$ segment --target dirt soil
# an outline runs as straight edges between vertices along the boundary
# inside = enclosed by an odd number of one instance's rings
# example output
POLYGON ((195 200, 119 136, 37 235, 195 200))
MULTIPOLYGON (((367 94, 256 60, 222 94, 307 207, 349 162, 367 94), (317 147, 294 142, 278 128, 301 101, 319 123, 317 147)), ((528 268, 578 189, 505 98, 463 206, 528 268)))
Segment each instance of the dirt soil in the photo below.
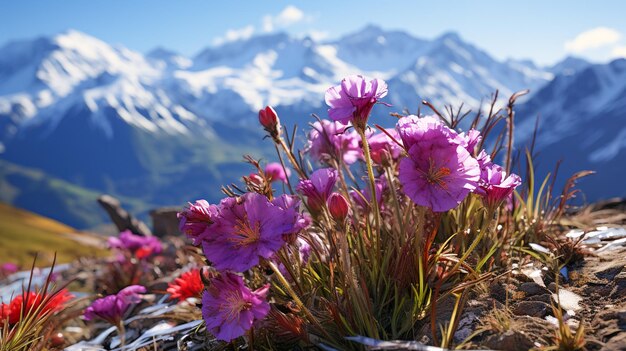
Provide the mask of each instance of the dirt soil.
MULTIPOLYGON (((540 349, 554 344, 558 328, 554 316, 553 306, 558 306, 554 278, 545 274, 541 279, 532 279, 523 274, 512 274, 500 278, 492 283, 484 294, 478 296, 468 302, 455 337, 455 342, 461 342, 474 332, 478 333, 467 346, 473 349, 514 350, 540 349)), ((586 343, 584 349, 589 350, 626 350, 626 247, 589 256, 569 269, 566 278, 561 276, 559 287, 562 311, 574 335, 579 323, 583 323, 586 343)))

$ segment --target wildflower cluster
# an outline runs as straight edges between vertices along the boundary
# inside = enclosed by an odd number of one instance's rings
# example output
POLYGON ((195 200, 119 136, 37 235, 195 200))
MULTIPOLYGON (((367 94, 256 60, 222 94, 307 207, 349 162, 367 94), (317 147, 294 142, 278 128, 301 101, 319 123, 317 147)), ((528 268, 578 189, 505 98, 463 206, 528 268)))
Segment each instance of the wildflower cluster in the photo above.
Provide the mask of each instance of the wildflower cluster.
MULTIPOLYGON (((285 140, 278 115, 270 106, 259 112, 259 120, 279 150, 280 163, 270 163, 263 169, 256 160, 248 158, 258 171, 243 178, 247 191, 224 189, 228 196, 216 205, 199 199, 179 213, 180 228, 202 251, 213 272, 202 295, 202 312, 208 331, 219 340, 234 342, 246 334, 249 342, 265 342, 254 335, 282 335, 272 341, 276 345, 308 344, 312 334, 328 345, 346 348, 344 336, 357 335, 395 339, 409 336, 433 312, 444 291, 449 294, 454 285, 468 287, 486 278, 480 270, 495 250, 485 250, 495 240, 500 208, 522 181, 493 162, 490 154, 479 148, 483 136, 476 128, 461 134, 440 117, 408 115, 399 119, 394 128, 381 128, 376 132, 368 126, 369 114, 387 93, 387 84, 381 80, 352 75, 326 92, 330 120, 318 119, 307 134, 308 141, 303 152, 297 155, 285 140), (271 187, 276 180, 288 186, 289 192, 281 194, 271 187), (323 167, 312 170, 302 158, 306 155, 323 167), (293 184, 292 169, 299 179, 293 184)), ((455 289, 455 297, 464 289, 455 289)))

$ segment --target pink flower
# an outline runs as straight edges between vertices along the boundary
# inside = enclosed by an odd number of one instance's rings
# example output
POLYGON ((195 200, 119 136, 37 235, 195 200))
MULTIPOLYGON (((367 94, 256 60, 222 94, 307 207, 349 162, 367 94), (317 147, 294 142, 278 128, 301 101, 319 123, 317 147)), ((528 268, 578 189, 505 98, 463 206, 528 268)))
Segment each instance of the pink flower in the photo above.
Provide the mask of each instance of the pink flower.
POLYGON ((404 147, 407 152, 414 144, 422 140, 426 137, 426 134, 432 134, 432 130, 437 130, 437 133, 444 135, 453 142, 464 146, 468 144, 465 139, 449 128, 437 117, 431 116, 418 117, 414 115, 409 115, 398 120, 395 128, 402 142, 404 147))
POLYGON ((466 145, 466 149, 470 154, 474 155, 475 149, 477 145, 481 142, 482 138, 481 134, 478 130, 472 129, 467 132, 467 134, 463 133, 460 136, 463 138, 466 145))
POLYGON ((123 289, 116 294, 103 297, 92 302, 90 306, 85 309, 84 314, 85 320, 91 320, 96 318, 100 318, 108 322, 113 325, 118 325, 122 319, 122 318, 130 306, 141 301, 141 297, 140 294, 146 293, 146 288, 139 285, 132 285, 123 289))
POLYGON ((0 276, 7 276, 17 272, 19 269, 18 265, 15 264, 10 262, 7 262, 0 265, 0 276))
POLYGON ((489 162, 481 167, 481 175, 478 187, 475 192, 480 195, 481 195, 486 206, 491 209, 495 209, 511 196, 515 188, 521 184, 521 179, 518 175, 514 174, 507 175, 505 170, 499 165, 489 162))
POLYGON ((343 124, 353 123, 356 127, 364 129, 371 111, 375 103, 381 98, 387 95, 387 85, 383 80, 377 79, 370 79, 360 75, 353 75, 343 79, 340 85, 330 88, 326 91, 325 98, 326 103, 330 108, 328 112, 330 118, 343 124))
POLYGON ((252 326, 256 320, 262 320, 269 313, 270 307, 266 300, 269 289, 269 283, 258 290, 252 291, 245 285, 241 277, 228 271, 211 280, 211 284, 203 294, 202 299, 202 314, 206 324, 206 328, 219 340, 229 342, 245 334, 252 326))
POLYGON ((300 181, 297 187, 297 191, 307 197, 307 204, 312 212, 319 212, 326 204, 328 198, 333 190, 335 184, 338 176, 337 170, 330 168, 323 168, 317 170, 311 174, 310 179, 305 179, 300 181))
POLYGON ((339 123, 326 120, 314 123, 311 130, 308 135, 308 140, 305 152, 309 153, 313 158, 322 163, 331 164, 331 160, 342 160, 348 165, 355 163, 360 158, 362 158, 362 150, 358 143, 360 139, 357 133, 353 131, 347 131, 347 127, 339 123))
POLYGON ((287 168, 283 168, 282 164, 275 162, 267 164, 264 171, 266 176, 270 182, 279 181, 283 181, 281 182, 287 183, 287 178, 291 175, 291 171, 287 168))
POLYGON ((118 237, 110 237, 108 240, 109 247, 127 251, 135 255, 139 258, 145 258, 154 254, 162 253, 162 245, 159 239, 153 236, 148 236, 136 235, 128 230, 127 231, 121 232, 118 237))
MULTIPOLYGON (((385 133, 379 132, 368 137, 368 142, 370 147, 370 151, 372 159, 376 164, 382 164, 385 158, 394 159, 398 159, 403 151, 400 145, 399 145, 385 133)), ((395 129, 386 129, 386 132, 399 141, 399 136, 395 129)))
POLYGON ((399 180, 403 187, 404 192, 415 204, 428 207, 435 212, 444 212, 456 207, 468 194, 476 188, 480 175, 480 169, 478 163, 464 147, 463 139, 455 132, 433 117, 419 118, 413 116, 401 118, 396 127, 408 153, 408 157, 402 159, 399 168, 399 180))
POLYGON ((263 195, 256 193, 248 193, 238 199, 223 200, 220 206, 220 213, 214 225, 210 227, 209 236, 202 244, 205 256, 212 262, 214 267, 219 270, 230 270, 238 272, 243 272, 259 264, 260 257, 268 259, 285 244, 285 237, 297 230, 299 215, 294 208, 284 209, 272 203, 263 195))
POLYGON ((208 235, 209 228, 213 223, 218 213, 218 209, 216 205, 211 205, 205 200, 199 200, 192 204, 190 202, 186 208, 178 214, 179 226, 180 231, 189 237, 196 246, 208 235))

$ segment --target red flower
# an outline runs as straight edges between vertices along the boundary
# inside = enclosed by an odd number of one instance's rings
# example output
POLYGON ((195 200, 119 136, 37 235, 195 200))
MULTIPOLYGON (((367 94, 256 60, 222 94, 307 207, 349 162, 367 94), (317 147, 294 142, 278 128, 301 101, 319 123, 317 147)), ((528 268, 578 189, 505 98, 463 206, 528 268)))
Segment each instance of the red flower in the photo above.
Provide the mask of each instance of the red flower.
POLYGON ((57 312, 63 309, 66 302, 74 297, 65 289, 63 289, 51 295, 33 292, 26 292, 16 297, 8 304, 3 304, 1 307, 1 313, 2 321, 4 321, 8 318, 9 325, 14 325, 20 321, 20 316, 22 318, 31 313, 35 313, 39 318, 45 314, 57 312))
POLYGON ((204 288, 204 285, 201 279, 200 270, 194 269, 184 273, 168 285, 167 291, 170 295, 170 299, 178 299, 180 303, 190 297, 195 297, 199 298, 204 288))
POLYGON ((6 321, 10 314, 10 306, 7 304, 2 303, 1 305, 0 303, 0 328, 3 328, 6 321))

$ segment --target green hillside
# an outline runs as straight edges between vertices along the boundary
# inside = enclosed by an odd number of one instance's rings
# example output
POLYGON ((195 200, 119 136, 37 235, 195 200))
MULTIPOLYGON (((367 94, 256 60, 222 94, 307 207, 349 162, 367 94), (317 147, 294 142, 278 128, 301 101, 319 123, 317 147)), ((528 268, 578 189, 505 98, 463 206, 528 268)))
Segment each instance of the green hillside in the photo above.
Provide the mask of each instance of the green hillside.
MULTIPOLYGON (((109 221, 107 215, 97 202, 97 198, 103 193, 74 185, 68 182, 50 176, 41 171, 13 164, 4 160, 0 160, 0 201, 22 208, 27 208, 34 212, 70 225, 77 228, 91 228, 109 221)), ((121 198, 122 204, 134 214, 145 213, 151 207, 140 200, 121 198)))

